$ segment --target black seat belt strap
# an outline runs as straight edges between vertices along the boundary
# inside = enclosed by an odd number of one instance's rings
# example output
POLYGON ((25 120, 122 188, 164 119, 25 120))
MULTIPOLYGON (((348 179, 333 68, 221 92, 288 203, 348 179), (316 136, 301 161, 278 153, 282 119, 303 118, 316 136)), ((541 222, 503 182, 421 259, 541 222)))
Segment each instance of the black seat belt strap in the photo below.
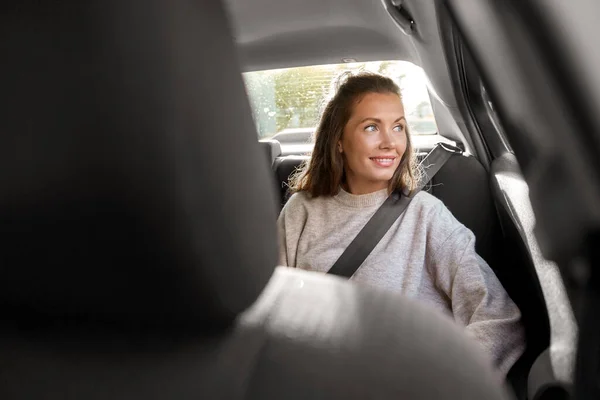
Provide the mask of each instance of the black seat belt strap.
POLYGON ((362 263, 408 205, 412 198, 404 195, 399 192, 394 192, 384 202, 350 244, 327 273, 350 278, 362 263))
POLYGON ((413 197, 432 179, 453 154, 457 154, 461 151, 451 146, 439 144, 423 159, 420 165, 424 175, 420 185, 408 196, 400 192, 396 191, 389 196, 361 230, 327 273, 349 278, 355 273, 375 247, 408 206, 413 197))

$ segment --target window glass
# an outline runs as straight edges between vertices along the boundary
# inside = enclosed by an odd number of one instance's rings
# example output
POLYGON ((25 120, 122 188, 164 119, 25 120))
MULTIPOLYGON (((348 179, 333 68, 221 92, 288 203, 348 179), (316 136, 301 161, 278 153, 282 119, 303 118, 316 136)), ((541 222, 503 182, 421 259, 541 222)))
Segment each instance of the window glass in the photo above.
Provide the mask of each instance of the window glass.
POLYGON ((406 116, 412 135, 437 135, 437 128, 431 105, 425 77, 422 69, 409 62, 399 61, 379 61, 377 62, 336 64, 261 71, 244 73, 243 75, 260 139, 270 138, 276 135, 278 140, 289 138, 297 142, 302 138, 310 138, 317 124, 322 108, 334 91, 338 80, 345 71, 357 72, 362 71, 376 72, 391 78, 401 87, 406 116))

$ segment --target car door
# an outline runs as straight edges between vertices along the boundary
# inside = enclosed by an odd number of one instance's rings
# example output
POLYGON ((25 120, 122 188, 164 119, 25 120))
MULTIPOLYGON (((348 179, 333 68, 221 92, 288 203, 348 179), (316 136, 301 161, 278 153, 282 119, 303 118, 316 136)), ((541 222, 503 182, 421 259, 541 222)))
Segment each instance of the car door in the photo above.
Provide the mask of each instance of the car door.
MULTIPOLYGON (((492 163, 493 187, 507 218, 515 222, 533 260, 549 314, 552 335, 549 348, 538 357, 529 379, 529 398, 557 395, 564 397, 571 393, 575 399, 600 398, 598 379, 600 325, 594 315, 600 304, 596 262, 600 216, 600 122, 598 110, 600 95, 600 75, 597 68, 600 57, 596 46, 592 46, 600 31, 589 17, 600 12, 598 3, 579 1, 565 3, 527 0, 498 2, 496 1, 444 1, 457 28, 457 36, 472 57, 472 65, 479 73, 482 104, 487 104, 487 124, 481 132, 496 132, 496 140, 504 133, 511 150, 502 155, 496 152, 502 146, 490 139, 488 149, 496 155, 492 163)), ((473 87, 476 78, 465 85, 473 87)))

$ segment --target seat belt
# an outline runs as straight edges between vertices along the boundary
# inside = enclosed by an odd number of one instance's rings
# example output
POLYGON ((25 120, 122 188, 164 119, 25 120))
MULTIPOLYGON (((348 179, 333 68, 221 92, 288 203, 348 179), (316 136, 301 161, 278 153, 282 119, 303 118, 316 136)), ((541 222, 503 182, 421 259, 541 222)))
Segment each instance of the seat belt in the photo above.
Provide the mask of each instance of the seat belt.
POLYGON ((400 191, 394 191, 385 201, 361 230, 327 273, 349 278, 355 273, 382 238, 404 211, 418 192, 424 188, 449 159, 454 154, 461 154, 462 150, 446 144, 438 143, 419 164, 424 174, 418 187, 408 196, 400 191))

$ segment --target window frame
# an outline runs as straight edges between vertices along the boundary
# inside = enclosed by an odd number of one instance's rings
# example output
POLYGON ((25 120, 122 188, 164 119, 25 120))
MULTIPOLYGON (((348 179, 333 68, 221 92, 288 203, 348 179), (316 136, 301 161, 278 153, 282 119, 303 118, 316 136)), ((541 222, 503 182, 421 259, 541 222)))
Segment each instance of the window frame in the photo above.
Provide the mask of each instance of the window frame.
POLYGON ((503 129, 497 114, 490 99, 474 60, 467 49, 463 44, 462 41, 458 41, 459 52, 461 56, 458 60, 459 66, 463 72, 463 89, 465 97, 465 102, 492 159, 495 159, 513 151, 503 129))

